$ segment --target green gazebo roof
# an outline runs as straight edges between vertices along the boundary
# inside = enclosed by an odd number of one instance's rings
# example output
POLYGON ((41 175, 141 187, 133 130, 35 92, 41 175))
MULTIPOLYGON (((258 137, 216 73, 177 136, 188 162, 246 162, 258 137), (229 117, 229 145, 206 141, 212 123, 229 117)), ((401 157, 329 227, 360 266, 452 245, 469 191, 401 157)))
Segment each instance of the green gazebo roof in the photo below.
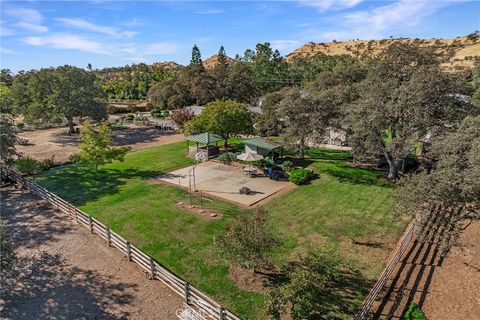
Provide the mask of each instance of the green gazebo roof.
POLYGON ((185 139, 188 141, 191 141, 204 144, 211 144, 219 141, 223 141, 226 139, 225 138, 219 135, 211 133, 205 132, 206 133, 196 134, 198 135, 189 136, 185 139))
POLYGON ((256 137, 251 139, 242 141, 243 144, 254 147, 267 150, 270 151, 283 147, 283 145, 274 142, 260 137, 256 137))

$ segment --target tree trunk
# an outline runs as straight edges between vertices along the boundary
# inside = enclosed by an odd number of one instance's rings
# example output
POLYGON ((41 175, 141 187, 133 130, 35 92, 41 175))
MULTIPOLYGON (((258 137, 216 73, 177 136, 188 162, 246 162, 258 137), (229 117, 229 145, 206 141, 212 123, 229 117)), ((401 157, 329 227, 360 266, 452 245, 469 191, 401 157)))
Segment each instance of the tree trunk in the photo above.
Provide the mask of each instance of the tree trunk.
POLYGON ((69 132, 67 133, 71 134, 75 133, 74 125, 73 120, 73 118, 67 118, 67 122, 69 127, 69 132))
POLYGON ((301 137, 300 140, 300 153, 301 159, 304 159, 304 153, 305 145, 305 141, 304 137, 301 137))
POLYGON ((393 181, 397 179, 398 175, 398 164, 396 160, 387 152, 384 153, 389 166, 388 180, 393 181))

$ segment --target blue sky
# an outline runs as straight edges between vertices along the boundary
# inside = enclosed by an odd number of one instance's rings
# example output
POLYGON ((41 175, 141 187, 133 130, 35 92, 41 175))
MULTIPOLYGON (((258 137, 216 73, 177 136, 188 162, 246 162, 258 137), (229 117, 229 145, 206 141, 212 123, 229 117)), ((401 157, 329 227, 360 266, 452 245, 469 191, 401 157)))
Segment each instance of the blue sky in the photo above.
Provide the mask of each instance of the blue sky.
POLYGON ((189 62, 192 44, 198 44, 204 58, 218 52, 219 45, 224 45, 228 55, 232 57, 248 48, 254 48, 256 43, 268 41, 284 55, 308 41, 325 42, 333 40, 364 39, 395 37, 453 37, 467 34, 480 29, 480 1, 406 0, 376 1, 347 0, 247 1, 37 1, 0 1, 1 8, 0 31, 0 66, 15 71, 68 64, 83 67, 90 63, 96 68, 143 62, 174 61, 184 64, 189 62))

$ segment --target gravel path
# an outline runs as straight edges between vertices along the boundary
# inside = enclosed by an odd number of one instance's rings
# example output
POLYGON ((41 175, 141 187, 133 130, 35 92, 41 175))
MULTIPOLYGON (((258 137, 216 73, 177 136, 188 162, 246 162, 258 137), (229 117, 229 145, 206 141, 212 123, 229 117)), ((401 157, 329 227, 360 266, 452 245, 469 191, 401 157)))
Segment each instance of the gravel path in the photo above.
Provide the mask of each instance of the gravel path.
POLYGON ((0 319, 177 319, 175 311, 182 307, 182 299, 159 281, 148 280, 144 273, 115 249, 107 247, 102 240, 49 206, 46 202, 28 192, 12 188, 3 188, 1 192, 1 214, 11 235, 17 257, 16 266, 8 276, 2 277, 0 292, 0 319))

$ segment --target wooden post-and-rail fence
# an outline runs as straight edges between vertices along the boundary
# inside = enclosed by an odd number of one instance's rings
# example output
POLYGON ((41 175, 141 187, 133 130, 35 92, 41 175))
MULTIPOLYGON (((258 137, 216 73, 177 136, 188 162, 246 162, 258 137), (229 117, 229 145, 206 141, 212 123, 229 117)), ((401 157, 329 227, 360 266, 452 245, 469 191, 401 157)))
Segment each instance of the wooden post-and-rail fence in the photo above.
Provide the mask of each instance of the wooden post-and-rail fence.
POLYGON ((353 320, 361 320, 366 319, 369 315, 370 310, 375 300, 377 300, 385 285, 388 279, 394 270, 397 264, 400 260, 407 247, 408 247, 411 241, 415 239, 420 226, 420 220, 416 217, 408 226, 403 235, 401 239, 398 243, 397 248, 391 259, 365 299, 358 312, 354 315, 353 320))
POLYGON ((32 182, 12 171, 0 168, 3 173, 57 208, 63 213, 67 214, 70 218, 89 229, 92 234, 96 234, 103 238, 108 246, 115 247, 128 257, 129 261, 134 262, 148 273, 151 279, 156 279, 161 281, 176 293, 182 296, 187 304, 196 308, 203 316, 207 316, 212 319, 225 320, 239 320, 241 319, 202 292, 184 280, 180 278, 161 264, 100 222, 88 214, 80 210, 68 202, 34 182, 32 182))

